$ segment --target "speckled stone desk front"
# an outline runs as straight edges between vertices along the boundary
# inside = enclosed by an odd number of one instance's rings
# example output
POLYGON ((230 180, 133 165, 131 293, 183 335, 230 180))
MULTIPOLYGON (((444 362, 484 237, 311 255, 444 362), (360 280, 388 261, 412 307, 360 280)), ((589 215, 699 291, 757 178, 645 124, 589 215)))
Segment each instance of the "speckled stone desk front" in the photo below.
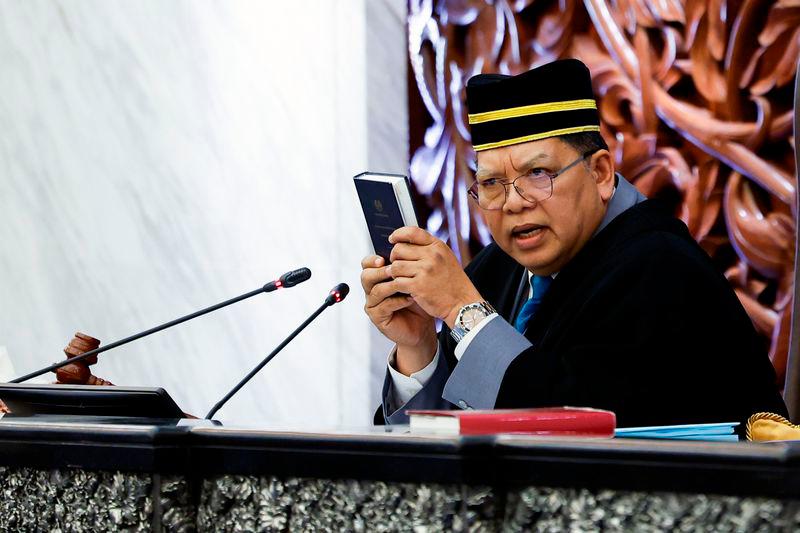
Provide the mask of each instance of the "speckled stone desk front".
POLYGON ((56 530, 69 531, 114 530, 145 531, 149 529, 153 515, 152 476, 106 472, 89 472, 81 470, 45 470, 0 468, 0 528, 4 531, 45 531, 56 530))
POLYGON ((0 531, 61 531, 66 532, 103 531, 194 531, 196 527, 196 510, 190 501, 187 482, 183 477, 113 472, 95 472, 77 469, 40 470, 26 468, 0 468, 0 531))
POLYGON ((249 531, 430 531, 455 531, 496 530, 499 525, 492 491, 486 488, 463 487, 454 485, 414 484, 343 480, 278 479, 270 477, 222 476, 204 482, 198 514, 198 528, 203 531, 233 530, 240 526, 249 531))
POLYGON ((40 470, 25 468, 0 468, 0 530, 7 531, 411 531, 415 532, 472 531, 794 531, 800 529, 800 502, 794 500, 706 495, 531 487, 503 491, 474 486, 289 478, 225 475, 197 480, 194 489, 184 477, 112 472, 92 472, 76 469, 40 470))

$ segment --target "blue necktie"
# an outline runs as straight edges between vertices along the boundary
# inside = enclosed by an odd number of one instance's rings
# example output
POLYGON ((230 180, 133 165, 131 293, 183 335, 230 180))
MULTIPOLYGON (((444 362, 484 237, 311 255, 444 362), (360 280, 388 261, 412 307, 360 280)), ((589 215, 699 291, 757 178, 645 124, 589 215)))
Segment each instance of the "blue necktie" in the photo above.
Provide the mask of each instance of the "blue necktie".
POLYGON ((515 327, 520 333, 524 333, 530 319, 536 311, 541 303, 542 298, 549 288, 553 280, 551 276, 532 276, 531 280, 532 292, 531 298, 526 301, 519 313, 515 322, 515 327))

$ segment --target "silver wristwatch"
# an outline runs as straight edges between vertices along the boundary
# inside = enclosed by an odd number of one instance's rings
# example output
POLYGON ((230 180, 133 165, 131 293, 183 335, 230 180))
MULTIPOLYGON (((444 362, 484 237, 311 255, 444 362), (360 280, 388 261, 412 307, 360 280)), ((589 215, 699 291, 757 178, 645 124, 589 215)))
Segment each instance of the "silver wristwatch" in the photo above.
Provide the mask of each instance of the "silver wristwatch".
POLYGON ((497 311, 488 302, 483 301, 466 305, 461 308, 457 316, 453 327, 450 333, 453 338, 456 342, 460 342, 467 333, 474 328, 484 319, 497 311))

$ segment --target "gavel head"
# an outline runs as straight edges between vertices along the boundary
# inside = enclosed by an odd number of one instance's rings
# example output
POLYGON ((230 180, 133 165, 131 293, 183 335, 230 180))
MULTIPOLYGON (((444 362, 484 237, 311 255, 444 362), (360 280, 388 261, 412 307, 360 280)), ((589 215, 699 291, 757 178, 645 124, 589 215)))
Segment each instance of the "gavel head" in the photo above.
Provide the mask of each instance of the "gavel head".
MULTIPOLYGON (((55 370, 57 379, 57 383, 66 384, 93 385, 114 385, 110 382, 92 375, 89 366, 97 363, 98 359, 96 354, 83 360, 72 362, 55 370)), ((77 332, 74 337, 65 348, 64 351, 68 359, 75 357, 96 349, 101 345, 99 340, 83 333, 77 332)))
MULTIPOLYGON (((68 358, 74 357, 96 349, 100 346, 100 341, 97 339, 77 331, 74 337, 64 349, 64 352, 68 358)), ((95 355, 83 360, 82 362, 89 366, 97 363, 97 355, 95 355)))

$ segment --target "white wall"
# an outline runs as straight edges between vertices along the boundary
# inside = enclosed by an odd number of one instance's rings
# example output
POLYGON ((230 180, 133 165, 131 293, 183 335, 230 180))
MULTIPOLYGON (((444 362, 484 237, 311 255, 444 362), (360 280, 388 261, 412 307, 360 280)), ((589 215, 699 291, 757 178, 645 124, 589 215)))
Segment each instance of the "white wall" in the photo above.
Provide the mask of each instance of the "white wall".
POLYGON ((313 279, 295 288, 261 296, 102 355, 94 373, 122 385, 164 386, 184 409, 200 416, 322 302, 329 289, 341 280, 351 285, 351 298, 324 313, 217 415, 228 423, 301 426, 362 425, 368 423, 377 400, 379 369, 385 357, 364 315, 358 278, 360 258, 370 250, 350 176, 365 169, 404 172, 407 160, 404 13, 393 0, 354 0, 290 2, 182 1, 26 0, 0 3, 0 346, 6 346, 19 375, 59 359, 66 343, 78 329, 109 342, 252 289, 285 271, 302 266, 311 267, 313 279), (390 29, 391 39, 377 39, 366 30, 374 25, 390 29))

